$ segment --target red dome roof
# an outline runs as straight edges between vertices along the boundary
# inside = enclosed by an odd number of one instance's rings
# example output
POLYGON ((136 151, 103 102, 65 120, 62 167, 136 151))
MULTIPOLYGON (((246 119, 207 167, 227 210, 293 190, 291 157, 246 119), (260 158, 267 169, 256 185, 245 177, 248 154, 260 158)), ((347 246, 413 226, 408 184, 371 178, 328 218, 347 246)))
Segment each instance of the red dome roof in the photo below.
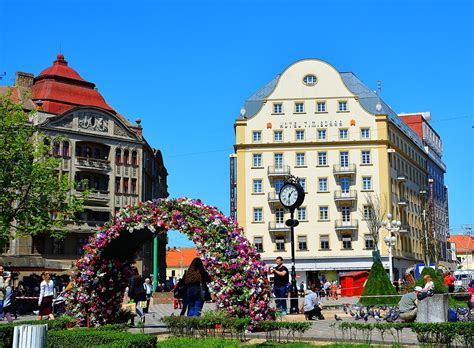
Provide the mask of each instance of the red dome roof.
POLYGON ((76 106, 94 106, 102 108, 115 113, 115 110, 107 104, 105 100, 95 87, 94 83, 86 81, 73 69, 69 67, 67 62, 62 54, 58 54, 52 66, 44 70, 34 79, 34 83, 32 87, 32 99, 35 101, 40 100, 43 102, 42 109, 47 112, 60 114, 76 106))

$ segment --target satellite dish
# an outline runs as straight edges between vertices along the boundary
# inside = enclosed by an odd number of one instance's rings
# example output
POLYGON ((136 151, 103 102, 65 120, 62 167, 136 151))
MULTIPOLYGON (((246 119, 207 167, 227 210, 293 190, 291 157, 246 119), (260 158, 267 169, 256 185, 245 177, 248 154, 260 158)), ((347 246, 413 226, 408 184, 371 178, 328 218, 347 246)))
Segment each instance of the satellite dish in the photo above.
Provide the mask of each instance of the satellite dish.
POLYGON ((379 113, 382 109, 382 106, 380 102, 379 101, 376 105, 376 109, 379 113))
POLYGON ((240 114, 243 118, 246 114, 246 110, 243 106, 240 111, 240 114))

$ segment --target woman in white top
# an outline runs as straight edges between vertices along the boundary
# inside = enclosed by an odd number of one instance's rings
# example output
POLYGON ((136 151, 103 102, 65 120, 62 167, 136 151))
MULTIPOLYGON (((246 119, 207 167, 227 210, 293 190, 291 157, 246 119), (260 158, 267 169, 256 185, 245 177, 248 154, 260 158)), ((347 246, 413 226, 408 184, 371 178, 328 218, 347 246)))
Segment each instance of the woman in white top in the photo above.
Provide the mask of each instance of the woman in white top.
POLYGON ((51 320, 55 319, 52 311, 52 304, 54 293, 54 284, 50 277, 49 272, 43 272, 42 275, 43 280, 40 285, 40 295, 38 303, 39 307, 39 311, 38 320, 42 320, 44 316, 48 315, 51 320))

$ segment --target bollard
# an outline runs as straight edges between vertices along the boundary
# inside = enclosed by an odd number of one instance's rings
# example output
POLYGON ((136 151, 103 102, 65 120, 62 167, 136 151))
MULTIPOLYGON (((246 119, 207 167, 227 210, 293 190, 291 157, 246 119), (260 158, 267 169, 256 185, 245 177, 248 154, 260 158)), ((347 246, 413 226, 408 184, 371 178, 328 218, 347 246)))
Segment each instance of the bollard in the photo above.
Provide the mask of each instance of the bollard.
POLYGON ((13 340, 12 348, 46 348, 47 344, 47 331, 48 327, 47 324, 42 324, 38 325, 20 325, 14 327, 13 340))

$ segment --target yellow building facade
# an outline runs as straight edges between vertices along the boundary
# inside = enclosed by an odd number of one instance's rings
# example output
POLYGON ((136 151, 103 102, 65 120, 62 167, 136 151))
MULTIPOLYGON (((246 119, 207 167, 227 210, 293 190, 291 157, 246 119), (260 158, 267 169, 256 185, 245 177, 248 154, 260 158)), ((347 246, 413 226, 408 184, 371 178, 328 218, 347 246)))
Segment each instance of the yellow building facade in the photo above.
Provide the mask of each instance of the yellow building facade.
MULTIPOLYGON (((279 201, 278 192, 289 174, 299 177, 306 193, 305 202, 295 214, 300 223, 295 229, 296 270, 300 280, 310 281, 322 274, 333 279, 342 272, 371 269, 374 244, 367 225, 367 196, 377 197, 393 218, 402 222, 401 230, 394 235, 397 239, 393 256, 394 275, 397 279, 412 265, 422 260, 420 204, 418 192, 427 185, 426 153, 420 139, 375 92, 371 90, 352 73, 340 73, 332 65, 320 60, 308 59, 296 62, 247 99, 234 125, 236 137, 234 148, 236 193, 234 203, 237 220, 244 230, 248 239, 259 249, 264 260, 272 263, 276 256, 282 256, 289 265, 291 257, 290 230, 284 223, 289 217, 289 212, 284 210, 279 201)), ((388 269, 388 249, 382 239, 389 235, 387 230, 381 229, 379 246, 383 264, 388 269)))

